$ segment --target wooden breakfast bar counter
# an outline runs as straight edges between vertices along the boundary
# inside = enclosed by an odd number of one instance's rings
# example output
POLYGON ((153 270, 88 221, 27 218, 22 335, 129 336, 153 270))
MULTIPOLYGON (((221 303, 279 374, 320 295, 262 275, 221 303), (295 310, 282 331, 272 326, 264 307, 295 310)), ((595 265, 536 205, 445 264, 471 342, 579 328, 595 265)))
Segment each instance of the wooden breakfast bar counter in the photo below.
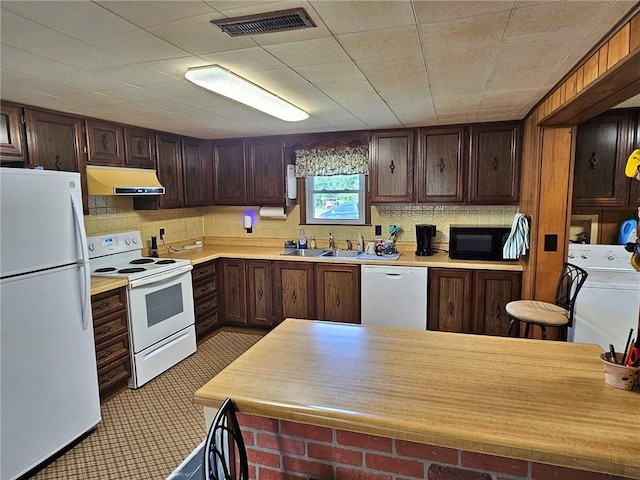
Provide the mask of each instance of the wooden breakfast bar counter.
POLYGON ((556 342, 446 333, 430 331, 421 332, 318 321, 287 319, 195 393, 195 403, 213 410, 229 395, 239 409, 254 478, 345 478, 514 479, 610 479, 614 475, 640 479, 640 393, 618 390, 605 384, 599 346, 556 342), (262 475, 262 471, 286 470, 290 476, 262 475))

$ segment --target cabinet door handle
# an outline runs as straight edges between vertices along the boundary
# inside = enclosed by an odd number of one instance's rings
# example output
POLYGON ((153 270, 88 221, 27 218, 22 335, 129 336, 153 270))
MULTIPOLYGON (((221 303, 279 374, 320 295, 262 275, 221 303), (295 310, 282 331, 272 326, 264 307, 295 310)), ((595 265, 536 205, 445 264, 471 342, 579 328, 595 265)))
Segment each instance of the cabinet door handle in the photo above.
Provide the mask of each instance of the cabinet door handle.
POLYGON ((110 302, 106 301, 103 301, 96 305, 96 310, 103 310, 109 306, 110 302))
POLYGON ((440 173, 444 173, 443 172, 445 165, 445 164, 442 158, 441 158, 438 164, 439 169, 440 173))
POLYGON ((55 158, 55 166, 58 171, 62 170, 63 163, 62 162, 59 155, 56 155, 55 158))
POLYGON ((336 294, 336 298, 335 300, 336 306, 340 306, 341 302, 340 295, 338 294, 336 294))
POLYGON ((450 303, 449 301, 447 308, 447 312, 449 315, 453 315, 455 311, 455 308, 451 301, 450 303))
POLYGON ((97 335, 102 335, 107 333, 111 330, 111 326, 109 325, 105 325, 96 330, 95 333, 97 335))
POLYGON ((592 155, 589 161, 590 165, 590 167, 592 170, 596 168, 596 166, 599 161, 598 157, 595 152, 592 152, 592 155))
POLYGON ((233 298, 235 299, 237 295, 237 292, 236 287, 232 287, 231 292, 233 298))
POLYGON ((498 304, 494 304, 494 318, 497 319, 499 318, 501 314, 501 310, 498 304))
POLYGON ((493 165, 493 171, 497 171, 498 169, 499 163, 498 158, 494 156, 493 165))
POLYGON ((207 304, 202 305, 202 309, 205 310, 211 307, 211 303, 209 302, 205 303, 207 304))
POLYGON ((104 150, 107 151, 109 150, 109 139, 107 135, 105 134, 104 133, 101 137, 101 142, 104 150))
POLYGON ((294 305, 296 303, 297 299, 297 292, 294 290, 292 293, 291 297, 293 301, 294 305))
POLYGON ((101 353, 98 358, 101 359, 107 358, 113 354, 113 351, 110 349, 101 353))
POLYGON ((258 300, 261 301, 263 296, 263 291, 261 287, 257 292, 258 300))
POLYGON ((104 382, 108 382, 116 376, 117 372, 112 371, 105 377, 103 378, 104 382))
POLYGON ((393 160, 392 159, 389 167, 391 172, 391 174, 394 174, 394 171, 396 167, 393 160))

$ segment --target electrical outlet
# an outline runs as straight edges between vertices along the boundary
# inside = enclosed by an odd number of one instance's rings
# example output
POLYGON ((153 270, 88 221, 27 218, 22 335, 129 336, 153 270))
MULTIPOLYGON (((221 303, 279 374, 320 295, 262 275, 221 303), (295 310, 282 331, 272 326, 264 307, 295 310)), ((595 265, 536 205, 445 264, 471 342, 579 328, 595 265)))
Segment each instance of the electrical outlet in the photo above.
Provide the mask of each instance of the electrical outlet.
POLYGON ((375 236, 381 236, 382 234, 382 226, 380 225, 375 225, 375 236))
POLYGON ((160 228, 159 233, 160 239, 163 240, 165 235, 165 230, 164 228, 160 228))

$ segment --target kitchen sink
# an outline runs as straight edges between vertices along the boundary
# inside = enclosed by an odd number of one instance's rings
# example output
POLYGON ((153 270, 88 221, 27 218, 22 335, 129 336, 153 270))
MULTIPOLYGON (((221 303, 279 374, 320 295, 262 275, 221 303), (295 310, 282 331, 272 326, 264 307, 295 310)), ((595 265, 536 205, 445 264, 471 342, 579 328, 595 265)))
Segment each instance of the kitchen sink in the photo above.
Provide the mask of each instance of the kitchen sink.
POLYGON ((328 257, 333 258, 356 258, 360 256, 361 252, 354 251, 350 250, 327 250, 319 256, 326 258, 328 257))
POLYGON ((326 251, 322 249, 290 249, 280 254, 281 255, 288 256, 311 257, 319 257, 326 251))

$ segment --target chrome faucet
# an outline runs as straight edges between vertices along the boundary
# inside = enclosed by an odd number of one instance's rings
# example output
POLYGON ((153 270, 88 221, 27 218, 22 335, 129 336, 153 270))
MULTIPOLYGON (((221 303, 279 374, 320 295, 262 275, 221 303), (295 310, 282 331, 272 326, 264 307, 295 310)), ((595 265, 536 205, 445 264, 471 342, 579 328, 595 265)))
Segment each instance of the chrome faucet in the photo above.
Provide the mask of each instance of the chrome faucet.
POLYGON ((346 239, 347 249, 349 251, 351 251, 353 248, 352 242, 348 239, 346 239))
POLYGON ((331 232, 329 232, 329 249, 335 249, 335 243, 331 232))

